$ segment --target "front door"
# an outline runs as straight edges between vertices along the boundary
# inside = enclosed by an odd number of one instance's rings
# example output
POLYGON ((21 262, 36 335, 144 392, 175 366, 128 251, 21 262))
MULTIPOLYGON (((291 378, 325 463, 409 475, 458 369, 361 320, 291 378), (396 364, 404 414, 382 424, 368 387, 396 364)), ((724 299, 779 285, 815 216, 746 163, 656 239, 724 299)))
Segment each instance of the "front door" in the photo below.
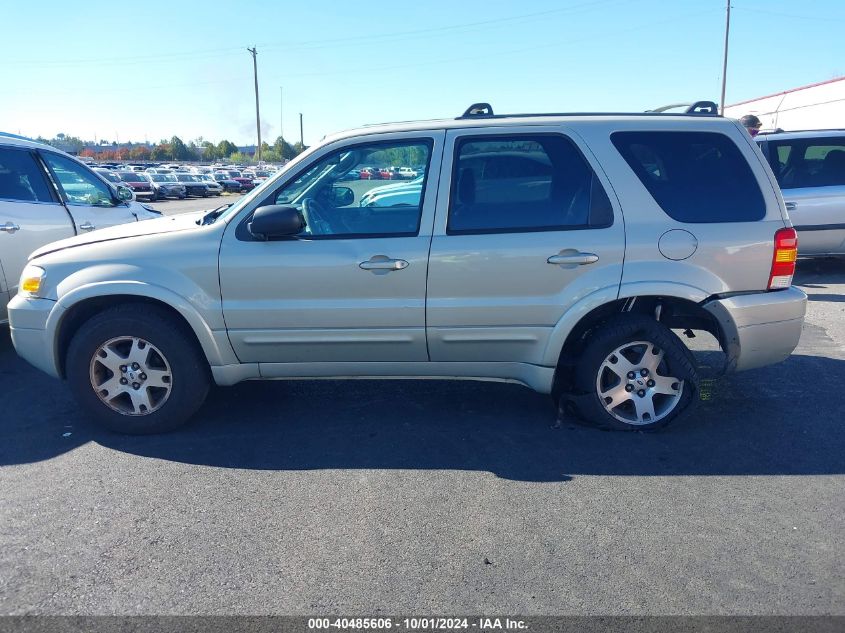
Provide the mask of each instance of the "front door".
POLYGON ((94 230, 137 221, 128 204, 117 200, 109 186, 87 167, 68 157, 49 151, 42 151, 41 156, 49 168, 54 180, 62 195, 63 200, 73 218, 78 233, 83 234, 94 230))
POLYGON ((529 126, 498 131, 487 129, 449 131, 445 148, 444 173, 451 173, 451 184, 442 179, 430 259, 427 308, 428 341, 432 361, 516 362, 541 364, 551 331, 571 305, 595 290, 610 289, 614 293, 620 284, 625 243, 621 212, 606 179, 587 148, 576 137, 558 126, 529 126))
POLYGON ((373 136, 329 145, 246 210, 230 222, 221 245, 219 268, 224 315, 231 344, 242 363, 424 361, 428 359, 425 336, 425 298, 427 263, 444 132, 434 131, 373 136), (248 225, 255 207, 271 205, 295 206, 303 216, 307 227, 298 236, 262 241, 251 234, 248 225), (392 165, 415 167, 422 176, 415 181, 397 180, 391 182, 361 178, 367 167, 378 169, 392 165))
POLYGON ((0 259, 7 283, 6 288, 11 296, 16 295, 18 281, 29 256, 33 251, 50 242, 70 237, 75 234, 73 223, 66 209, 60 202, 35 154, 29 149, 0 146, 0 259))

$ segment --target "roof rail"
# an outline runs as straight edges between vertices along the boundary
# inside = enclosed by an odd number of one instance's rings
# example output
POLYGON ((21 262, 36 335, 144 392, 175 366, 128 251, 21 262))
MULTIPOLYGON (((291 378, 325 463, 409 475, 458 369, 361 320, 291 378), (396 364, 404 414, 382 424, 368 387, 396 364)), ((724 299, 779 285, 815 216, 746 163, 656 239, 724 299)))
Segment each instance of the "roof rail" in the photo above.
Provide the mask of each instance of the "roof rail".
MULTIPOLYGON (((545 113, 495 114, 491 105, 485 102, 473 103, 461 116, 455 118, 459 120, 470 119, 492 118, 570 116, 630 115, 635 115, 639 113, 631 112, 626 113, 618 112, 545 113)), ((719 116, 718 104, 711 101, 702 100, 691 103, 679 103, 666 105, 652 110, 645 111, 646 114, 687 115, 704 116, 719 116), (679 108, 684 108, 683 112, 668 112, 679 108)))
POLYGON ((494 116, 493 107, 488 103, 482 102, 472 104, 458 119, 475 118, 480 118, 494 116))
POLYGON ((669 110, 680 108, 685 108, 683 114, 696 115, 701 115, 718 116, 719 112, 718 105, 714 102, 705 100, 702 100, 691 103, 681 103, 671 104, 659 107, 652 110, 648 110, 645 112, 660 113, 666 112, 669 110))

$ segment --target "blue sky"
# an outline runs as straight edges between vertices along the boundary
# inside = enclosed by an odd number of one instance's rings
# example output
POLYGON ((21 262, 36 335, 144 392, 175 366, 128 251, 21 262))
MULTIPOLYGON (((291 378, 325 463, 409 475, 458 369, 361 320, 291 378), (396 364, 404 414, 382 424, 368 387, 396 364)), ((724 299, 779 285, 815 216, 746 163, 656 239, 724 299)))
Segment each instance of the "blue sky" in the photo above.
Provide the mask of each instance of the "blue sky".
MULTIPOLYGON (((155 141, 177 134, 186 142, 201 136, 215 142, 225 138, 240 144, 255 142, 255 120, 252 63, 245 47, 257 44, 263 135, 272 141, 280 132, 280 85, 283 89, 284 136, 293 142, 299 139, 298 112, 303 112, 307 145, 329 132, 374 122, 455 116, 473 101, 490 101, 498 112, 605 110, 637 111, 676 101, 719 98, 725 11, 725 0, 534 0, 530 2, 425 0, 414 2, 254 2, 205 2, 142 0, 136 2, 40 0, 4 7, 6 29, 0 41, 0 130, 32 136, 64 133, 87 138, 155 141)), ((841 0, 734 0, 727 102, 731 103, 845 74, 845 3, 841 0)))

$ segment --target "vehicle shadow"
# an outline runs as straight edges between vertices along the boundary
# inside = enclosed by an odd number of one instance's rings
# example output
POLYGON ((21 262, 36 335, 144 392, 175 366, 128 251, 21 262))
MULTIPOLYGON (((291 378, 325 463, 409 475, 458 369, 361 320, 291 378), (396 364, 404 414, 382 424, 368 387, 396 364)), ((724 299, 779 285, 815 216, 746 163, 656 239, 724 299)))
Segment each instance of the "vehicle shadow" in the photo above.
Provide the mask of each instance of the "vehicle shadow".
POLYGON ((214 389, 193 422, 180 431, 161 436, 131 437, 101 432, 86 420, 71 399, 64 384, 46 377, 17 359, 10 359, 11 344, 0 342, 0 374, 6 393, 0 436, 0 465, 25 464, 58 456, 89 442, 142 457, 222 468, 273 470, 355 469, 423 469, 487 471, 506 479, 554 483, 582 475, 660 476, 687 475, 808 475, 845 473, 845 426, 841 422, 841 383, 845 373, 845 361, 819 356, 795 355, 782 364, 704 383, 697 407, 686 419, 659 433, 609 433, 582 426, 567 418, 558 424, 548 397, 513 384, 424 380, 404 381, 305 381, 245 383, 234 387, 214 389))
POLYGON ((793 283, 800 287, 818 288, 823 289, 830 285, 845 284, 845 258, 830 257, 825 258, 799 259, 793 283))

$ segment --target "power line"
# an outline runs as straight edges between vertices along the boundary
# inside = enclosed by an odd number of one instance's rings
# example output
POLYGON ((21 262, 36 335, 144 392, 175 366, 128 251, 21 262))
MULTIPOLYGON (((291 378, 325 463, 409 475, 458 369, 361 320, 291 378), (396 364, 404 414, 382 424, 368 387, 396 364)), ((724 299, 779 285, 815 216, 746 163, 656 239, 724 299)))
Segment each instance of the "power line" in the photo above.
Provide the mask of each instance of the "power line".
MULTIPOLYGON (((269 42, 257 44, 264 49, 283 48, 287 50, 308 50, 316 48, 329 48, 337 45, 353 44, 362 42, 382 43, 385 39, 406 38, 416 36, 429 36, 435 33, 448 34, 470 28, 493 27, 517 21, 531 20, 555 14, 576 12, 581 9, 587 9, 604 5, 630 2, 630 0, 592 0, 567 7, 486 20, 398 32, 373 34, 299 42, 269 42)), ((242 50, 241 46, 145 55, 101 58, 45 60, 22 59, 14 60, 4 60, 5 65, 30 66, 48 65, 52 66, 101 65, 113 65, 181 61, 189 61, 195 58, 206 59, 231 56, 242 50)))

